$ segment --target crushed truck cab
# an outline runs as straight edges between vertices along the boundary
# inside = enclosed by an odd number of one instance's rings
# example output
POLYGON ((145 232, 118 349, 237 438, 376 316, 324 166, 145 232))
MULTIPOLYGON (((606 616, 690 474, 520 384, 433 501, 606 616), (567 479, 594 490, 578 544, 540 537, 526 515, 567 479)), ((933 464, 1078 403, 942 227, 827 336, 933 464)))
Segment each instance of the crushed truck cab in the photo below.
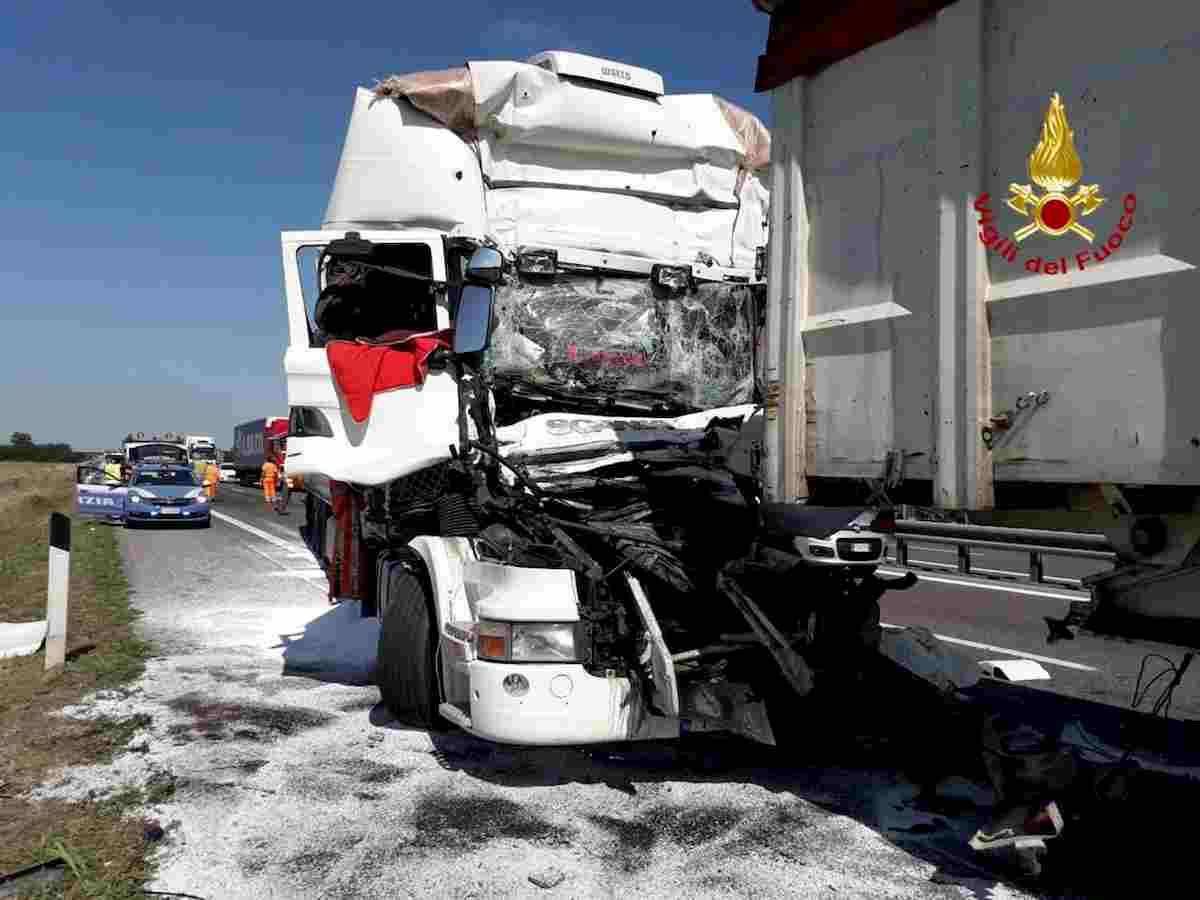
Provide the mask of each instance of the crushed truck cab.
POLYGON ((393 77, 357 93, 323 228, 281 235, 289 340, 284 360, 289 402, 287 466, 306 482, 304 540, 328 575, 330 596, 381 620, 376 677, 384 703, 399 719, 427 727, 442 719, 489 740, 515 744, 577 744, 672 737, 691 731, 726 730, 769 744, 794 731, 796 698, 846 682, 880 641, 878 596, 904 583, 876 575, 892 520, 885 509, 808 510, 765 493, 764 435, 776 427, 776 402, 764 394, 765 262, 769 134, 756 118, 713 95, 670 95, 654 71, 553 51, 524 62, 478 61, 458 69, 393 77))

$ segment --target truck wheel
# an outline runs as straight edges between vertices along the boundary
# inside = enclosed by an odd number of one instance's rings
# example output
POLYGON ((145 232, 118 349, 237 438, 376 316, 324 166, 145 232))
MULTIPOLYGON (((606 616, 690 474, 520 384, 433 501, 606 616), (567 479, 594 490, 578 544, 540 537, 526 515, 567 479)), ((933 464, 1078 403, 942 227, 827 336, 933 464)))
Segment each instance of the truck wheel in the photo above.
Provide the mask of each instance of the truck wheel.
POLYGON ((386 594, 377 588, 381 625, 377 654, 376 673, 382 701, 391 714, 403 723, 424 728, 433 728, 438 722, 437 645, 427 592, 416 562, 390 566, 386 594))

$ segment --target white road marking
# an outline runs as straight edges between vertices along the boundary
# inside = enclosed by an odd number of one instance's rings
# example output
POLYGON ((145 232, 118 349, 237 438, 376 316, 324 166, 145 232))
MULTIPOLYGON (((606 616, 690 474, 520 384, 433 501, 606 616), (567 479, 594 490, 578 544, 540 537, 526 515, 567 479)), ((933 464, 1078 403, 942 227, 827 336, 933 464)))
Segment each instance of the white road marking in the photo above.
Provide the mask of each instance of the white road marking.
POLYGON ((268 542, 280 549, 290 552, 299 552, 304 549, 303 545, 293 541, 288 541, 267 532, 228 514, 212 510, 211 515, 219 520, 235 526, 268 542))
MULTIPOLYGON (((1082 599, 1079 594, 1071 595, 1035 590, 1018 585, 1007 585, 993 584, 929 575, 922 573, 913 573, 918 576, 919 580, 983 590, 998 591, 1065 601, 1072 601, 1082 599)), ((894 569, 880 566, 877 571, 882 574, 895 575, 904 575, 910 570, 902 569, 894 569)))
POLYGON ((268 573, 270 577, 281 577, 292 576, 302 578, 319 578, 323 579, 327 577, 325 571, 319 568, 309 568, 305 569, 293 569, 268 573))
POLYGON ((254 545, 248 544, 244 546, 252 552, 266 560, 282 570, 286 570, 286 567, 283 562, 258 549, 254 545))
MULTIPOLYGON (((242 545, 248 550, 261 557, 280 569, 280 571, 265 573, 268 577, 279 577, 290 576, 298 572, 303 573, 308 569, 298 570, 289 569, 283 561, 260 550, 252 544, 242 545)), ((327 587, 323 584, 328 580, 323 570, 319 570, 321 574, 320 584, 315 578, 311 578, 301 574, 296 576, 323 595, 327 597, 327 587)), ((237 526, 253 529, 253 527, 235 520, 237 526)))
MULTIPOLYGON (((945 642, 1007 655, 1031 660, 1081 671, 1094 672, 1101 671, 1094 667, 1074 662, 1011 649, 983 643, 975 642, 946 635, 935 633, 935 637, 945 642)), ((888 623, 880 623, 883 627, 897 629, 905 627, 888 623)))

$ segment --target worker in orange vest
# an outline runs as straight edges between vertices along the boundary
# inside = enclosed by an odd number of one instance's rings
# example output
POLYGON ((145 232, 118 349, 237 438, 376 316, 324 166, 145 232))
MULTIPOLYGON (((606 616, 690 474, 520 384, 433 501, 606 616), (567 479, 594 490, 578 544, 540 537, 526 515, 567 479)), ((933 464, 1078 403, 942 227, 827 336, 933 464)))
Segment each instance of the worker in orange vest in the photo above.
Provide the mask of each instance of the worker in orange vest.
POLYGON ((215 463, 210 461, 205 468, 204 482, 206 493, 211 502, 215 498, 220 475, 219 470, 215 463))
POLYGON ((269 508, 273 506, 276 494, 277 481, 279 473, 279 469, 275 462, 268 457, 264 462, 261 469, 261 478, 265 501, 269 508))

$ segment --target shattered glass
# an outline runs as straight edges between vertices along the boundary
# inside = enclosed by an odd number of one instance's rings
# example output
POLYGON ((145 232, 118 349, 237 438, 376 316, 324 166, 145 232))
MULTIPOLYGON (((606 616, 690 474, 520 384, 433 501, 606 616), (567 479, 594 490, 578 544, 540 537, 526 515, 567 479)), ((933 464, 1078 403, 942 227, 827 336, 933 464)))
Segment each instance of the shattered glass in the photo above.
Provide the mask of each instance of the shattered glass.
POLYGON ((514 281, 497 290, 496 323, 489 359, 499 382, 508 379, 570 395, 592 395, 619 401, 645 397, 682 413, 753 402, 753 345, 758 306, 753 288, 737 284, 698 284, 680 296, 666 296, 646 279, 586 276, 570 274, 547 279, 514 281))

